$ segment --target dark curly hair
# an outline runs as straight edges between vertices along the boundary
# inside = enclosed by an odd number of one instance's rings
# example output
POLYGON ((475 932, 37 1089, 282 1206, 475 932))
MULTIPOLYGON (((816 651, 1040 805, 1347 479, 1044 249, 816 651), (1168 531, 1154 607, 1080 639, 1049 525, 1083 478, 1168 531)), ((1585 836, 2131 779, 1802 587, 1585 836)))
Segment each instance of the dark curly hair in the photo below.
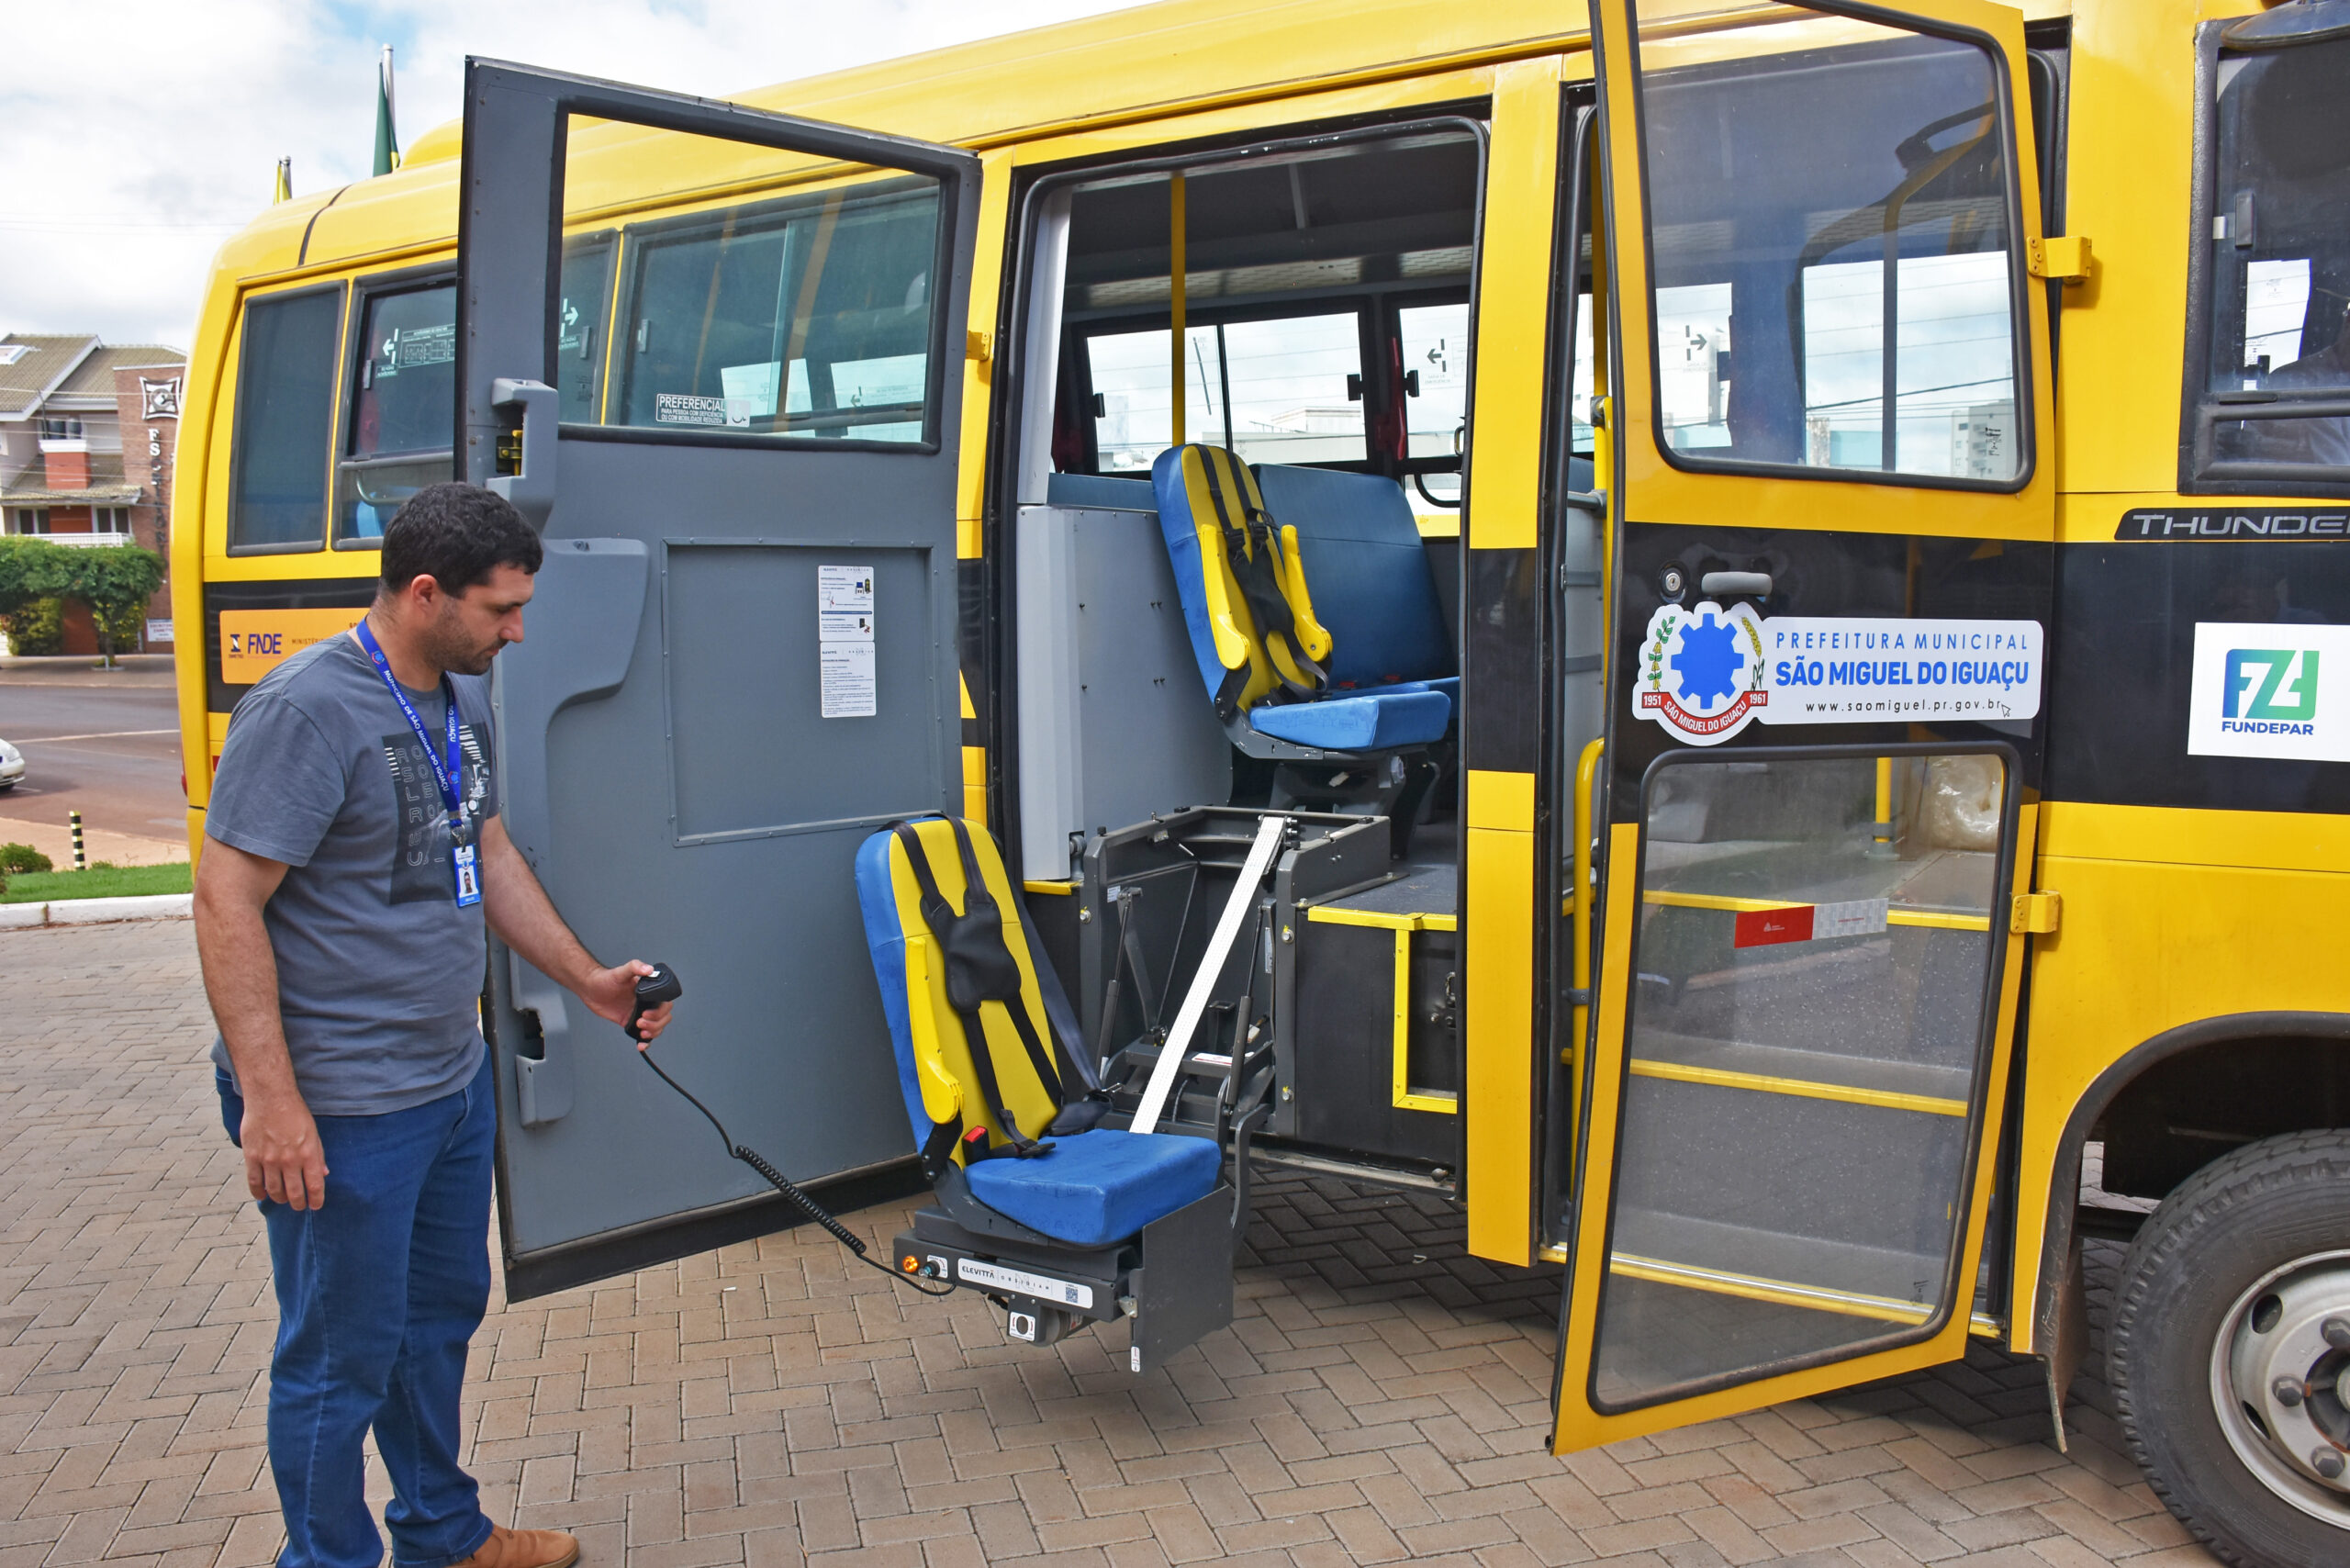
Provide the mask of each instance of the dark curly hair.
POLYGON ((534 575, 543 562, 542 542, 509 501, 488 489, 460 482, 443 482, 420 488, 401 508, 386 529, 381 548, 381 577, 384 592, 397 593, 418 576, 431 576, 444 592, 456 595, 486 580, 496 566, 511 565, 534 575))

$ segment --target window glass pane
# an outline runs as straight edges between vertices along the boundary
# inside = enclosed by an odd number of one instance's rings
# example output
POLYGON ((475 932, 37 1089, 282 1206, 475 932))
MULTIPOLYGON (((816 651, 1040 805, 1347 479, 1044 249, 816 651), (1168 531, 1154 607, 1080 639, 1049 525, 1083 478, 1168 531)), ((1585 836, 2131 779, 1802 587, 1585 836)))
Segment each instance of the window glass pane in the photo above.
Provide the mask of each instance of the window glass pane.
POLYGON ((1230 448, 1244 462, 1295 465, 1365 461, 1367 451, 1362 401, 1348 399, 1348 375, 1361 374, 1360 317, 1351 312, 1225 324, 1220 330, 1225 386, 1230 398, 1230 448))
MULTIPOLYGON (((2335 39, 2244 56, 2222 56, 2219 62, 2213 202, 2210 221, 2211 353, 2206 388, 2230 400, 2288 405, 2298 399, 2350 398, 2350 231, 2341 216, 2350 205, 2350 98, 2341 89, 2350 73, 2350 39, 2335 39)), ((2350 465, 2350 418, 2296 414, 2288 408, 2274 410, 2282 417, 2224 419, 2218 426, 2214 453, 2224 461, 2350 465)))
POLYGON ((337 469, 336 534, 338 541, 376 541, 405 499, 421 487, 453 477, 451 441, 455 420, 455 285, 442 283, 368 297, 363 308, 357 363, 343 452, 337 469))
POLYGON ((1641 57, 1661 438, 1680 458, 2007 481, 2023 469, 2015 387, 2019 311, 2008 230, 2010 192, 1998 76, 1982 49, 1864 22, 1818 18, 1692 37, 1643 39, 1641 57))
POLYGON ((1884 797, 1871 756, 1689 763, 1658 769, 1646 790, 1635 973, 1606 1281, 1603 1290, 1592 1394, 1606 1408, 1633 1407, 1919 1334, 1949 1310, 1965 1310, 1974 1282, 1953 1279, 1971 1159, 1969 1119, 1976 1108, 2007 779, 1996 755, 1894 757, 1884 797))
POLYGON ((329 289, 282 298, 254 300, 246 307, 240 371, 228 543, 230 549, 297 544, 323 547, 327 476, 330 457, 340 291, 329 289))
POLYGON ((621 393, 611 422, 657 429, 912 442, 924 439, 939 200, 934 181, 894 180, 883 187, 828 193, 634 229, 621 393))
POLYGON ((560 396, 559 419, 567 422, 596 422, 599 419, 609 309, 608 286, 611 245, 608 235, 566 241, 562 261, 556 335, 557 386, 560 396))
POLYGON ((1407 380, 1406 413, 1407 455, 1413 459, 1454 457, 1460 449, 1468 393, 1469 310, 1466 303, 1405 308, 1396 312, 1402 363, 1407 380), (1417 372, 1417 395, 1408 395, 1409 376, 1417 372))
POLYGON ((444 284, 370 297, 365 304, 360 347, 358 382, 352 401, 345 455, 364 458, 391 454, 450 449, 455 419, 455 286, 444 284))
MULTIPOLYGON (((1099 335, 1086 341, 1091 384, 1095 400, 1094 411, 1099 473, 1147 476, 1155 459, 1172 443, 1169 331, 1162 330, 1099 335)), ((1229 439, 1217 373, 1219 362, 1214 327, 1188 327, 1185 384, 1187 440, 1218 444, 1229 439)))

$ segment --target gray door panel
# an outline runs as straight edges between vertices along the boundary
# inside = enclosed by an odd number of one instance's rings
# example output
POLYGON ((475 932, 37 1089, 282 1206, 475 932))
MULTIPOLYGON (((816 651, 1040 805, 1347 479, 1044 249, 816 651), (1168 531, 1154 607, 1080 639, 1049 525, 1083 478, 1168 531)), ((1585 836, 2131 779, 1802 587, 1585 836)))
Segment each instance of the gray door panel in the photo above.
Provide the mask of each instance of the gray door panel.
MULTIPOLYGON (((905 1160, 913 1151, 853 886, 852 857, 867 834, 894 817, 960 805, 954 454, 978 162, 959 151, 488 62, 468 62, 458 438, 476 483, 498 476, 500 435, 520 466, 498 483, 530 513, 543 505, 547 559, 525 617, 527 638, 497 664, 498 746, 509 829, 566 920, 601 962, 643 958, 674 963, 687 993, 655 1054, 747 1144, 796 1180, 821 1182, 905 1160), (920 440, 910 412, 878 439, 834 442, 836 429, 881 431, 869 413, 799 429, 810 385, 847 409, 856 364, 843 361, 811 376, 817 334, 852 318, 838 310, 773 355, 803 383, 800 404, 739 402, 736 378, 716 398, 648 355, 633 374, 673 393, 661 408, 757 409, 773 431, 564 426, 559 437, 527 384, 553 381, 563 129, 570 113, 832 156, 938 182, 939 229, 920 440), (820 616, 819 588, 870 577, 868 625, 820 616), (826 649, 867 633, 871 656, 826 649)), ((500 1105, 499 1193, 509 1297, 519 1298, 782 1226, 795 1217, 636 1057, 632 1042, 515 955, 495 945, 487 1007, 500 1105)))

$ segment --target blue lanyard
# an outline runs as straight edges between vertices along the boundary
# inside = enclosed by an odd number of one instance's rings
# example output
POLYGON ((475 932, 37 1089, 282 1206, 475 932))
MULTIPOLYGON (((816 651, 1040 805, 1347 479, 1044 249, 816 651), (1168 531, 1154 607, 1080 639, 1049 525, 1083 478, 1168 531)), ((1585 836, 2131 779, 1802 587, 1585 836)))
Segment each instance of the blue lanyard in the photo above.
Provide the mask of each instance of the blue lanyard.
POLYGON ((364 619, 354 628, 361 643, 422 746, 440 793, 450 814, 453 828, 462 828, 463 815, 455 786, 461 767, 460 721, 456 693, 444 672, 441 684, 446 705, 447 763, 437 755, 420 716, 391 671, 388 662, 364 619))

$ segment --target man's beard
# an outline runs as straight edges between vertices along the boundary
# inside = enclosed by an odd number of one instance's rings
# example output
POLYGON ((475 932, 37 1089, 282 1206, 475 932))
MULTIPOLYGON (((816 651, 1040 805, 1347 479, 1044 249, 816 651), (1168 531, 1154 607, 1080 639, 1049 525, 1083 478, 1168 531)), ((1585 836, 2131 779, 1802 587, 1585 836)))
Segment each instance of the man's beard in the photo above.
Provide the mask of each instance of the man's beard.
POLYGON ((432 624, 424 651, 432 663, 447 672, 477 677, 487 673, 495 657, 504 645, 502 639, 494 637, 486 648, 466 636, 453 612, 432 624))

